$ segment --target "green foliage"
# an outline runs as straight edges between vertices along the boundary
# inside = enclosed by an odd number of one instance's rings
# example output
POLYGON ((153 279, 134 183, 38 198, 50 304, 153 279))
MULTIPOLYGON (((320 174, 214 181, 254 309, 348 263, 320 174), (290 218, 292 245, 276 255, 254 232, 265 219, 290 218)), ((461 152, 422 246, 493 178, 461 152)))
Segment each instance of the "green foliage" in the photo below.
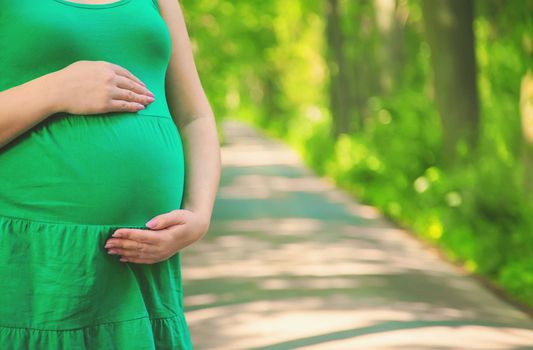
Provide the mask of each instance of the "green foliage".
POLYGON ((531 199, 523 190, 520 151, 522 143, 518 102, 521 77, 533 63, 533 3, 529 0, 505 1, 475 1, 475 32, 481 123, 480 148, 474 153, 468 150, 462 163, 453 168, 444 168, 442 156, 442 130, 433 97, 429 47, 426 41, 419 0, 400 0, 401 50, 395 60, 395 80, 391 91, 385 92, 380 84, 381 75, 387 71, 382 57, 385 41, 377 26, 375 2, 339 0, 344 41, 343 51, 349 66, 345 73, 351 83, 350 110, 354 131, 334 138, 331 133, 336 116, 331 113, 329 94, 329 69, 335 69, 327 52, 325 1, 305 1, 183 0, 183 4, 194 45, 198 68, 207 93, 218 117, 236 116, 254 123, 272 135, 287 140, 316 172, 335 179, 340 186, 354 192, 365 201, 377 206, 387 215, 443 249, 450 258, 464 263, 467 268, 500 283, 519 299, 533 305, 533 207, 531 199))

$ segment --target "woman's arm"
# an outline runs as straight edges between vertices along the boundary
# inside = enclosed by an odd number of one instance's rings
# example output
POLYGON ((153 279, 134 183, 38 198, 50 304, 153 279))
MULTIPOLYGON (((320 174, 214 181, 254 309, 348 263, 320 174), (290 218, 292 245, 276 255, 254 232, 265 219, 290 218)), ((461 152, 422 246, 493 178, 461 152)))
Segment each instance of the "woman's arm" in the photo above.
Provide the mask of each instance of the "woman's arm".
POLYGON ((201 215, 207 230, 210 221, 221 173, 221 159, 219 143, 214 115, 201 84, 194 60, 190 42, 183 15, 178 0, 158 0, 160 12, 171 34, 172 46, 172 52, 166 78, 166 92, 170 111, 184 141, 186 164, 186 184, 183 209, 187 209, 201 215))
POLYGON ((105 61, 98 61, 78 60, 59 70, 46 74, 27 82, 0 92, 0 148, 24 132, 53 114, 59 112, 66 112, 76 114, 87 114, 117 112, 137 112, 153 101, 152 94, 137 77, 124 67, 105 61))
POLYGON ((48 117, 48 116, 57 112, 59 107, 57 90, 54 81, 53 73, 49 73, 27 82, 0 92, 0 149, 5 145, 32 127, 48 117))

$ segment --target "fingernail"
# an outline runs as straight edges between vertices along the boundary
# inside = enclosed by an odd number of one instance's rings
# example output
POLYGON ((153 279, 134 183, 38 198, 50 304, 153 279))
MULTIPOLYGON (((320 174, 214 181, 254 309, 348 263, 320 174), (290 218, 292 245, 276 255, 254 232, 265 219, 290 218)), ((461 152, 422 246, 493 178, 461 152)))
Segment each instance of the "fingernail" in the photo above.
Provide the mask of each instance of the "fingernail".
POLYGON ((151 95, 149 96, 155 97, 155 95, 150 91, 148 91, 148 95, 151 95))
POLYGON ((117 254, 115 250, 110 250, 109 249, 108 254, 117 254))
POLYGON ((145 224, 145 225, 150 228, 155 228, 153 227, 157 226, 157 222, 155 220, 151 220, 149 221, 145 224))
POLYGON ((154 100, 154 98, 152 97, 148 97, 148 101, 151 102, 155 101, 154 100))
POLYGON ((140 110, 145 109, 145 106, 142 104, 138 104, 140 110))
POLYGON ((140 83, 140 84, 146 87, 145 82, 144 84, 141 80, 140 83))

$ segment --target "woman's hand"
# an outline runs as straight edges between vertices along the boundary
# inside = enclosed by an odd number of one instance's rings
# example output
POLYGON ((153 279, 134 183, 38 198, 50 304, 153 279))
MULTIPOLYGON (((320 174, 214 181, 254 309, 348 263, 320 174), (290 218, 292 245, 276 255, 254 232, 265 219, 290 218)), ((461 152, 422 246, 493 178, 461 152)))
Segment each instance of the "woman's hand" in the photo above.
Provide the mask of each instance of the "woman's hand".
POLYGON ((154 96, 139 79, 126 69, 118 65, 105 61, 97 61, 79 60, 54 73, 58 80, 56 85, 60 88, 58 99, 58 110, 73 114, 90 114, 127 111, 134 112, 145 108, 147 104, 153 102, 154 96))
POLYGON ((146 264, 151 264, 166 260, 174 255, 182 249, 201 239, 205 234, 209 227, 209 220, 199 214, 186 209, 177 209, 157 216, 150 220, 147 225, 150 229, 141 229, 123 228, 117 229, 110 239, 106 243, 105 248, 109 249, 108 254, 117 254, 123 257, 119 260, 130 262, 146 264))

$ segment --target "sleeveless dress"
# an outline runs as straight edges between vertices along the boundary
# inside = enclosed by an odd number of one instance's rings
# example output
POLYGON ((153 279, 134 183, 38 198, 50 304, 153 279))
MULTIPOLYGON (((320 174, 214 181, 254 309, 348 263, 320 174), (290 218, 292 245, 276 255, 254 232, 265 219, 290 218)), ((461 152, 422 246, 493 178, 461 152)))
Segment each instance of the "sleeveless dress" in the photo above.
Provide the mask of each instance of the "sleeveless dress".
POLYGON ((149 229, 144 225, 152 217, 182 207, 185 164, 181 137, 167 105, 165 93, 165 76, 171 53, 170 33, 158 10, 156 0, 118 0, 105 4, 84 4, 61 0, 0 0, 0 91, 7 89, 60 69, 78 60, 104 60, 123 66, 142 80, 155 96, 155 100, 142 111, 79 115, 62 112, 52 115, 0 148, 0 349, 192 349, 188 326, 184 315, 182 279, 179 252, 167 260, 153 264, 139 264, 119 261, 119 255, 109 255, 104 245, 117 228, 149 229))

